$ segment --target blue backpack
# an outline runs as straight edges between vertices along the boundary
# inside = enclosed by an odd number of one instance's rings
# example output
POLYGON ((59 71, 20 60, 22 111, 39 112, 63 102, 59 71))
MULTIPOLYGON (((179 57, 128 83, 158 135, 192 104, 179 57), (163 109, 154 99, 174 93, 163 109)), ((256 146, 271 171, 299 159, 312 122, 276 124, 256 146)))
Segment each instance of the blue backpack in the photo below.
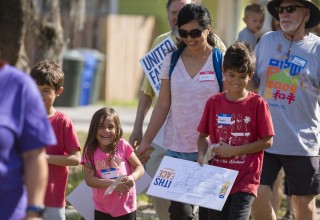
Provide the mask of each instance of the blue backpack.
MULTIPOLYGON (((213 53, 212 56, 214 69, 216 74, 215 74, 220 88, 220 92, 222 92, 222 53, 218 48, 214 48, 212 52, 213 53)), ((169 76, 169 81, 171 78, 171 76, 174 68, 184 48, 185 47, 183 47, 176 50, 172 53, 172 55, 170 63, 169 76)))

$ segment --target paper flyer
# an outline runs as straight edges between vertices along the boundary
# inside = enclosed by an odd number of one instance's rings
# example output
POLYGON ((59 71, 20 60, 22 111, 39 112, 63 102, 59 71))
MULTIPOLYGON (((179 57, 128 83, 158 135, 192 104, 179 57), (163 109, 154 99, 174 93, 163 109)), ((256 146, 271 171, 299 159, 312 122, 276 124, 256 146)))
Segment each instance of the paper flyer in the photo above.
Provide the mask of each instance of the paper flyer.
POLYGON ((171 157, 165 156, 160 165, 147 191, 147 195, 158 197, 166 199, 200 206, 221 211, 233 185, 237 175, 238 171, 218 167, 210 165, 205 165, 201 166, 196 162, 189 161, 171 157))

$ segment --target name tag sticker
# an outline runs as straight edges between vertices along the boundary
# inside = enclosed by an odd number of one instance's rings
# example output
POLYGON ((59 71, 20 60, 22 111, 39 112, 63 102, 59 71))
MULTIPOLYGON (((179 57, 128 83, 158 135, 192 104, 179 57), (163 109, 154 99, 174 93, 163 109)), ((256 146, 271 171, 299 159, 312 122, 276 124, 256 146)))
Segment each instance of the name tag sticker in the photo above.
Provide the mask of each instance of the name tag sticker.
POLYGON ((105 169, 101 170, 102 176, 102 178, 107 179, 112 179, 117 178, 117 172, 116 168, 108 168, 110 169, 105 169))
POLYGON ((292 63, 293 63, 298 66, 302 68, 304 68, 307 62, 307 61, 299 57, 295 56, 292 61, 292 63))
POLYGON ((215 72, 213 71, 203 71, 205 72, 200 72, 200 76, 199 80, 200 82, 207 81, 214 81, 215 79, 215 72))
POLYGON ((232 121, 231 118, 232 120, 232 115, 230 114, 218 114, 218 125, 232 125, 232 121))

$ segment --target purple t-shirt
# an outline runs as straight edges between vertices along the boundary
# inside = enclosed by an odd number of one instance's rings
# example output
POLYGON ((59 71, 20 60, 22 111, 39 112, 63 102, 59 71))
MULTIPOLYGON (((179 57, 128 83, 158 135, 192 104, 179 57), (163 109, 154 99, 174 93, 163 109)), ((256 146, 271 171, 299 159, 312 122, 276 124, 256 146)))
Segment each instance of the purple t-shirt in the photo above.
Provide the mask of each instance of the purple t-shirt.
POLYGON ((26 74, 12 66, 8 65, 4 65, 0 70, 0 161, 0 215, 2 219, 21 219, 25 216, 25 212, 27 204, 27 194, 24 182, 23 163, 21 153, 44 146, 55 144, 56 140, 53 130, 48 120, 47 115, 42 98, 34 81, 26 74))

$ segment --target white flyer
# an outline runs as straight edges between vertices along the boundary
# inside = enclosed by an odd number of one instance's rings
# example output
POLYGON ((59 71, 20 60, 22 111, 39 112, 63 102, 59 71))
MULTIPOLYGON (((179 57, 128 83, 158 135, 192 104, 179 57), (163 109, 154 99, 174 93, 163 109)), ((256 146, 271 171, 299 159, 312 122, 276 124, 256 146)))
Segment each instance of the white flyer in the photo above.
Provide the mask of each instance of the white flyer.
POLYGON ((162 62, 167 54, 172 51, 176 49, 176 46, 174 42, 170 36, 168 36, 156 46, 150 50, 147 54, 140 59, 140 62, 144 71, 147 76, 152 87, 154 91, 157 96, 159 95, 160 88, 160 84, 161 82, 159 78, 160 70, 162 63, 162 62))
POLYGON ((206 165, 201 166, 196 162, 189 161, 171 157, 165 156, 160 165, 148 189, 147 194, 148 195, 171 200, 187 203, 221 211, 233 185, 237 175, 238 171, 218 167, 210 165, 206 165))

